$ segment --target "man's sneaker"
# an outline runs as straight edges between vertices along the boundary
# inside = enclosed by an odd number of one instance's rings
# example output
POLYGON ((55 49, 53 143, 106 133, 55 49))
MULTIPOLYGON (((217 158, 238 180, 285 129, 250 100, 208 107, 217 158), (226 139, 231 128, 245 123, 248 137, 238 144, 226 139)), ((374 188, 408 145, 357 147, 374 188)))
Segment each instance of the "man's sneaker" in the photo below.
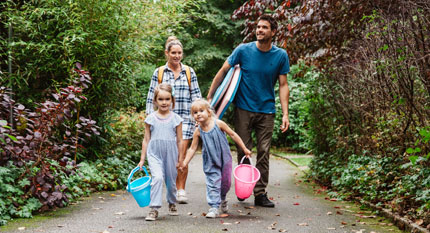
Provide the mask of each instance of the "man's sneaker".
POLYGON ((228 205, 226 200, 225 200, 221 202, 221 204, 220 208, 223 213, 227 213, 228 211, 228 205))
POLYGON ((206 214, 206 218, 214 218, 218 217, 219 213, 218 215, 218 209, 216 208, 210 208, 208 213, 206 214))
POLYGON ((255 206, 270 207, 275 207, 275 204, 268 199, 267 197, 267 193, 266 193, 259 195, 255 197, 255 201, 254 202, 255 206))
POLYGON ((183 189, 181 189, 177 191, 177 202, 180 204, 187 204, 188 202, 188 198, 186 196, 186 191, 183 189))
POLYGON ((158 216, 158 211, 156 209, 152 208, 151 208, 150 212, 148 214, 145 219, 147 221, 155 221, 158 216))
POLYGON ((238 201, 242 202, 246 199, 244 199, 237 197, 238 201))
POLYGON ((178 216, 178 212, 175 204, 169 204, 169 209, 168 214, 171 216, 178 216))

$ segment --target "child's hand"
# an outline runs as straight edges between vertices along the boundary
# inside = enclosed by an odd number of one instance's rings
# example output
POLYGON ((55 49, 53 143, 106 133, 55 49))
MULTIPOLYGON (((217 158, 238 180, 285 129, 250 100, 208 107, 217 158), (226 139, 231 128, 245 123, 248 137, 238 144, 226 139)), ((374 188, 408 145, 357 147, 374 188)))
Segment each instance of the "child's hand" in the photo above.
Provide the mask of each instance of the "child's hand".
POLYGON ((138 167, 141 169, 139 170, 144 170, 142 168, 144 165, 144 161, 140 161, 138 164, 138 167))
POLYGON ((248 159, 249 158, 252 156, 252 152, 248 149, 247 149, 245 150, 244 151, 245 155, 248 159))
POLYGON ((182 160, 179 164, 179 170, 181 170, 182 171, 186 166, 184 162, 182 160))

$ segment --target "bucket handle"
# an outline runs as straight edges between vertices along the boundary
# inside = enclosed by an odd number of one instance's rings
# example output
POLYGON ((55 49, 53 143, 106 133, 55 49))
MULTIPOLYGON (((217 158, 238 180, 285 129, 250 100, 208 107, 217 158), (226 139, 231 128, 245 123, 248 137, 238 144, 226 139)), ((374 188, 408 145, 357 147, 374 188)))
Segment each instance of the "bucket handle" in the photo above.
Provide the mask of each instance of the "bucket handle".
POLYGON ((250 162, 251 167, 252 165, 251 174, 252 181, 254 181, 254 171, 253 166, 254 168, 252 160, 250 157, 243 156, 240 162, 240 164, 243 164, 244 159, 247 158, 250 162))
MULTIPOLYGON (((127 190, 128 192, 132 191, 130 189, 130 182, 135 172, 139 171, 140 167, 138 166, 132 170, 128 177, 127 186, 127 190)), ((142 166, 143 169, 146 175, 146 176, 150 176, 149 175, 145 166, 142 166)))

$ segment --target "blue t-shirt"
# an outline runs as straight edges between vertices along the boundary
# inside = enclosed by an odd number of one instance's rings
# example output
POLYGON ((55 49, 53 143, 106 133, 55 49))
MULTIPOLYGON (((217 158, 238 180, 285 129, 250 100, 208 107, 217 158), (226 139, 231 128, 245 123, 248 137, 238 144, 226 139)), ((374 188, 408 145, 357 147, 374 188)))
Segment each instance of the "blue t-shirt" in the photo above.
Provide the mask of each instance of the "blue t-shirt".
POLYGON ((279 75, 287 74, 290 69, 288 56, 285 50, 272 45, 271 51, 263 52, 258 49, 255 42, 250 42, 252 43, 241 44, 232 52, 227 61, 232 66, 239 64, 242 71, 242 77, 234 101, 235 105, 241 109, 252 112, 265 113, 276 113, 275 102, 275 94, 274 87, 278 79, 279 75))

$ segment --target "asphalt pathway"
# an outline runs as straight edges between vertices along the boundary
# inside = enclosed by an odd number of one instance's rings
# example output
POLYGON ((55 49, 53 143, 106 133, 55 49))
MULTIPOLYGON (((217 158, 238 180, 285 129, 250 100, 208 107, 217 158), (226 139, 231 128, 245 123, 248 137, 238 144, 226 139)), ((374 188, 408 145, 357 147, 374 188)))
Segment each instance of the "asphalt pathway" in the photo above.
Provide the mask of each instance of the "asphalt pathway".
POLYGON ((76 204, 59 211, 54 217, 40 218, 30 223, 13 223, 5 232, 102 232, 106 233, 121 232, 227 232, 298 232, 309 232, 313 233, 326 232, 357 232, 361 233, 380 232, 400 232, 397 228, 382 219, 377 218, 369 212, 361 212, 348 203, 329 199, 326 195, 316 194, 320 191, 315 187, 302 181, 300 170, 283 159, 272 157, 270 161, 271 170, 268 191, 268 195, 276 204, 276 208, 269 208, 255 207, 253 196, 241 203, 236 199, 233 182, 227 198, 230 210, 228 216, 212 219, 208 219, 203 216, 210 209, 206 202, 205 193, 205 181, 200 154, 197 154, 191 162, 187 188, 188 196, 190 200, 189 204, 178 205, 179 216, 167 216, 167 203, 159 210, 159 220, 150 222, 144 220, 149 208, 139 208, 131 195, 124 191, 96 193, 76 204))

